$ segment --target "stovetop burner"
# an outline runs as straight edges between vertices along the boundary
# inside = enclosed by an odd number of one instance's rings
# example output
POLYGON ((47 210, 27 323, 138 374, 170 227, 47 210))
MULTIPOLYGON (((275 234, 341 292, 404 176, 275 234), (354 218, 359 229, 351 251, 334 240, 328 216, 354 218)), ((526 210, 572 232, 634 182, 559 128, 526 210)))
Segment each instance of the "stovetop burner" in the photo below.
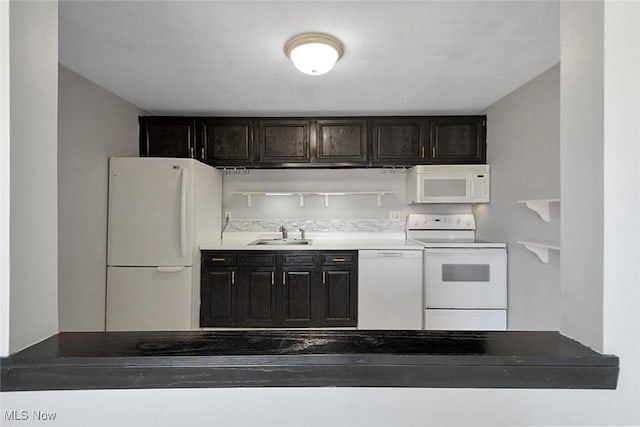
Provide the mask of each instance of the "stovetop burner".
POLYGON ((423 214, 411 214, 407 217, 406 230, 407 239, 408 239, 423 245, 427 248, 506 248, 506 243, 490 242, 476 239, 475 232, 475 219, 473 214, 451 214, 445 215, 423 214))

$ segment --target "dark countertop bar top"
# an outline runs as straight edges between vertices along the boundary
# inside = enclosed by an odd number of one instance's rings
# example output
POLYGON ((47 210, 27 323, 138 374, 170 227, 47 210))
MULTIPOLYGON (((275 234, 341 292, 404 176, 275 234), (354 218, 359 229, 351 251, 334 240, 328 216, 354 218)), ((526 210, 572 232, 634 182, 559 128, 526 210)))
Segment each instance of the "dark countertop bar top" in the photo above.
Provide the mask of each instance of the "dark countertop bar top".
POLYGON ((616 356, 600 354, 557 332, 512 331, 385 331, 347 330, 251 330, 247 331, 140 332, 93 332, 61 333, 1 360, 1 391, 96 389, 254 387, 420 387, 474 388, 550 388, 615 389, 620 365, 616 356))

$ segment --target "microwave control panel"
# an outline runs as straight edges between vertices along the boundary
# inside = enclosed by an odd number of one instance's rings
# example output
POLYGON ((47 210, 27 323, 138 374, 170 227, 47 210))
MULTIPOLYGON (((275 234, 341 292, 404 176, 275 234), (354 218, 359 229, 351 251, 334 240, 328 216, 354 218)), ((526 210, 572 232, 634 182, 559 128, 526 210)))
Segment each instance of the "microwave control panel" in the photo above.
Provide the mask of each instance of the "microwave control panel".
POLYGON ((471 182, 471 196, 472 202, 478 203, 489 202, 490 200, 490 174, 477 174, 472 177, 471 182))

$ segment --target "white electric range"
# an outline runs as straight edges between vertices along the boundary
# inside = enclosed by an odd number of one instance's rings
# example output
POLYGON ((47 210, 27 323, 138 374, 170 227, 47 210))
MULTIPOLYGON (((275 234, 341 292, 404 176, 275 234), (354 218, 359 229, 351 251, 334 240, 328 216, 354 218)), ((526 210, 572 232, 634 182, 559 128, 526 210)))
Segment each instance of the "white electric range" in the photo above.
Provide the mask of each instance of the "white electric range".
POLYGON ((475 235, 476 228, 474 214, 449 214, 445 215, 425 214, 410 214, 407 219, 406 226, 407 239, 417 242, 424 245, 424 329, 467 330, 507 330, 507 256, 505 243, 491 242, 476 240, 475 235))

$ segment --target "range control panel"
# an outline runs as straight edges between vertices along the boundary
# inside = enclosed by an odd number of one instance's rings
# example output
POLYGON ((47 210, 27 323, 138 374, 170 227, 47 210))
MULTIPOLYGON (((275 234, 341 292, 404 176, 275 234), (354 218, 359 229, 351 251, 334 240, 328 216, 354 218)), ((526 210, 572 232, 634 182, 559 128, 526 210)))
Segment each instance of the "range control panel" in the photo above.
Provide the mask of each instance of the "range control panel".
POLYGON ((423 230, 476 230, 474 214, 448 214, 444 215, 432 214, 410 214, 407 218, 406 229, 423 230))

